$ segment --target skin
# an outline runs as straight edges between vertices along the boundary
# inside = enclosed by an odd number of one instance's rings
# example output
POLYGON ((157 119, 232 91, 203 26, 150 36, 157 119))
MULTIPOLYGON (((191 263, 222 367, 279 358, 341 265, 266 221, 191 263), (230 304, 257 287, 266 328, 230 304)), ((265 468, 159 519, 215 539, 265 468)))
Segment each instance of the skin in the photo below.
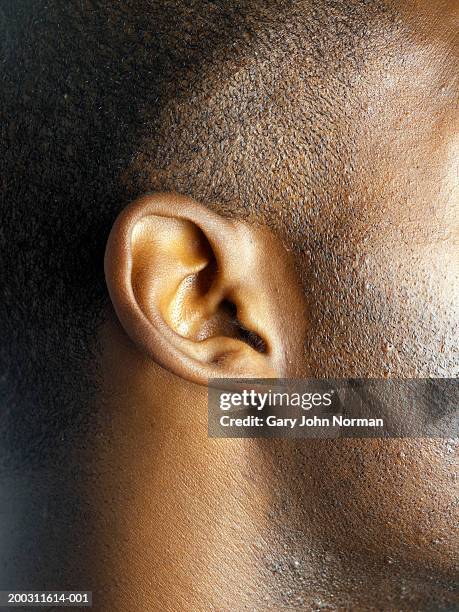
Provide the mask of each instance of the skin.
MULTIPOLYGON (((457 463, 454 442, 442 440, 357 440, 293 442, 208 440, 205 433, 206 392, 186 367, 164 372, 148 361, 135 361, 137 345, 158 361, 160 357, 143 342, 122 346, 123 331, 112 320, 105 329, 104 371, 109 404, 118 405, 117 380, 140 412, 136 420, 142 429, 150 416, 152 428, 142 446, 125 403, 117 409, 125 436, 113 446, 131 458, 130 482, 122 481, 138 504, 140 530, 131 536, 138 556, 129 563, 129 574, 145 596, 144 605, 174 610, 189 605, 196 609, 278 609, 282 607, 344 609, 432 609, 457 605, 455 591, 457 539, 455 532, 457 488, 453 475, 457 463), (147 467, 160 441, 162 451, 152 471, 147 467), (153 572, 153 583, 142 581, 146 566, 153 572), (140 491, 157 491, 154 503, 140 491), (193 416, 184 422, 184 405, 193 416)), ((371 110, 363 115, 350 110, 355 141, 354 171, 346 207, 321 211, 328 221, 316 228, 315 241, 306 238, 307 249, 293 253, 293 273, 270 283, 278 289, 267 298, 273 305, 286 288, 299 287, 303 301, 282 302, 288 321, 307 322, 296 329, 303 342, 294 346, 283 375, 395 377, 454 376, 457 372, 457 154, 457 36, 453 33, 458 13, 453 3, 406 3, 406 20, 422 25, 416 45, 403 59, 410 62, 410 80, 404 62, 391 66, 391 80, 381 83, 381 66, 369 67, 366 94, 359 100, 371 110), (435 18, 444 9, 447 18, 440 25, 435 18), (437 24, 429 33, 425 25, 437 24)), ((272 242, 261 240, 257 247, 266 261, 273 260, 272 242)), ((288 227, 287 209, 279 211, 275 231, 282 241, 282 227, 288 227)), ((273 307, 266 327, 274 331, 280 324, 273 307)), ((251 282, 262 289, 268 282, 265 270, 251 282)), ((118 571, 123 559, 114 556, 112 571, 118 571)), ((122 316, 123 328, 132 339, 132 329, 122 316)), ((119 282, 108 272, 109 287, 119 282)), ((291 262, 289 253, 274 260, 291 262)), ((107 465, 116 460, 109 451, 107 465)))
POLYGON ((170 402, 170 388, 175 379, 145 358, 132 346, 115 320, 107 324, 105 375, 111 386, 107 396, 111 419, 110 436, 97 450, 97 472, 106 474, 104 480, 91 482, 99 555, 91 567, 103 569, 96 582, 109 585, 115 575, 121 580, 106 593, 106 609, 123 609, 133 600, 142 609, 279 609, 283 606, 299 609, 389 609, 427 609, 456 602, 453 589, 455 574, 453 562, 457 545, 453 529, 455 518, 451 480, 454 462, 445 441, 309 441, 302 443, 243 440, 213 440, 206 437, 206 390, 192 384, 176 386, 170 402), (116 519, 116 542, 114 536, 115 523, 106 522, 108 506, 116 519), (164 394, 165 402, 154 399, 164 394))
MULTIPOLYGON (((26 476, 5 487, 5 498, 12 500, 4 524, 17 558, 11 562, 11 582, 54 586, 52 572, 76 587, 91 586, 99 610, 277 610, 282 609, 417 610, 452 609, 457 606, 457 457, 455 440, 310 440, 302 442, 262 440, 210 440, 206 433, 206 376, 248 373, 260 376, 412 377, 457 375, 458 182, 457 178, 458 88, 457 3, 421 1, 400 3, 405 22, 417 32, 414 43, 387 65, 367 65, 363 92, 349 102, 346 127, 353 143, 352 173, 334 186, 333 196, 322 204, 318 224, 292 224, 292 206, 277 204, 266 229, 255 226, 260 214, 234 224, 203 205, 192 188, 171 177, 182 193, 193 193, 195 199, 162 193, 135 201, 115 223, 107 249, 106 276, 111 298, 99 339, 98 373, 100 386, 95 408, 99 421, 94 436, 61 467, 60 477, 31 493, 26 476), (220 298, 236 285, 234 298, 247 326, 271 347, 264 355, 245 342, 220 298), (201 290, 198 281, 177 303, 176 282, 190 273, 202 261, 221 293, 201 290), (169 210, 181 240, 168 225, 159 244, 155 225, 163 208, 169 210), (20 515, 40 557, 38 562, 13 529, 20 515), (75 480, 71 465, 79 465, 77 488, 66 492, 66 478, 75 480), (53 536, 45 535, 50 523, 42 508, 46 498, 51 508, 53 536), (286 249, 288 230, 297 232, 293 248, 286 249), (210 264, 213 256, 225 264, 216 272, 210 264), (126 239, 135 226, 135 242, 126 239), (26 557, 31 567, 20 566, 26 557)), ((286 169, 281 184, 296 185, 286 169)), ((156 180, 145 163, 148 187, 156 180)), ((291 157, 291 168, 305 161, 291 157)))
MULTIPOLYGON (((95 516, 108 499, 118 518, 118 532, 124 546, 113 546, 113 534, 109 529, 99 564, 107 574, 123 576, 123 589, 106 594, 111 608, 123 609, 133 597, 145 608, 164 609, 275 609, 282 607, 344 609, 420 609, 454 605, 457 541, 454 531, 457 495, 453 473, 456 462, 452 440, 309 440, 305 442, 255 440, 214 440, 207 438, 205 375, 222 376, 249 372, 254 376, 272 376, 273 369, 280 375, 307 376, 312 366, 303 357, 310 328, 299 323, 291 336, 282 324, 303 314, 312 322, 292 257, 265 232, 252 228, 247 241, 274 267, 262 266, 255 255, 253 274, 246 274, 252 263, 237 222, 230 224, 188 198, 161 193, 140 199, 127 209, 114 227, 106 253, 107 283, 121 326, 112 312, 102 333, 103 359, 101 398, 112 419, 109 443, 97 449, 98 469, 109 475, 96 495, 95 516), (241 346, 236 334, 230 334, 223 316, 212 315, 213 324, 206 335, 196 333, 194 327, 201 319, 205 328, 210 302, 217 308, 221 301, 210 298, 214 290, 187 295, 178 321, 169 317, 168 294, 175 305, 176 273, 183 278, 196 268, 196 256, 211 260, 211 255, 198 245, 199 235, 188 226, 190 218, 206 233, 220 263, 213 282, 225 295, 225 284, 241 284, 233 296, 250 325, 253 286, 268 305, 256 330, 271 349, 263 356, 241 346), (174 223, 173 230, 165 224, 159 241, 155 215, 163 222, 166 212, 174 223), (213 341, 227 355, 215 367, 213 341), (238 275, 242 268, 250 282, 245 286, 238 275), (125 562, 125 547, 137 552, 125 562), (279 353, 290 357, 281 362, 275 357, 279 353), (195 354, 192 346, 197 340, 201 350, 195 354), (170 337, 170 328, 181 333, 170 337), (133 501, 126 510, 126 496, 133 501), (275 351, 280 338, 282 350, 275 351), (184 217, 186 224, 175 226, 184 217), (153 498, 144 491, 155 491, 153 498)), ((330 295, 339 309, 338 291, 330 295)), ((449 302, 451 295, 447 290, 441 297, 449 302)), ((327 359, 337 359, 331 351, 327 359)))

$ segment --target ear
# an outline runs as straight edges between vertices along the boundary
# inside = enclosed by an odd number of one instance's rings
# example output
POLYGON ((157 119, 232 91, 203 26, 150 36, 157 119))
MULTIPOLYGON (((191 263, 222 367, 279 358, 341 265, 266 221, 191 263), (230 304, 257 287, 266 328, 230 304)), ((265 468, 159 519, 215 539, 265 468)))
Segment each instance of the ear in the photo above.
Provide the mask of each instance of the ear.
POLYGON ((113 305, 120 321, 130 338, 161 366, 186 379, 202 384, 215 377, 275 377, 285 375, 293 348, 288 324, 293 316, 302 315, 300 299, 293 288, 295 281, 286 253, 268 232, 241 222, 225 219, 192 199, 174 194, 158 193, 140 198, 125 209, 115 222, 108 241, 105 258, 106 281, 113 305))

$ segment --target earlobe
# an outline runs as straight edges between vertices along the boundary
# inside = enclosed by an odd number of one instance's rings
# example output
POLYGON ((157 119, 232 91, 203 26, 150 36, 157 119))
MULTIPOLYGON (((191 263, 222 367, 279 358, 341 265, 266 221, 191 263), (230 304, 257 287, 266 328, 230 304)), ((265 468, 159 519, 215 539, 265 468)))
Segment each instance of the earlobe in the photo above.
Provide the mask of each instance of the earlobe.
POLYGON ((177 375, 203 385, 211 377, 275 377, 283 374, 283 339, 279 336, 278 305, 274 304, 276 292, 268 291, 274 278, 266 278, 266 266, 261 264, 265 243, 259 231, 244 224, 226 219, 191 199, 174 194, 159 193, 140 198, 121 213, 114 225, 107 246, 105 260, 106 281, 114 308, 123 327, 132 340, 160 365, 177 375))

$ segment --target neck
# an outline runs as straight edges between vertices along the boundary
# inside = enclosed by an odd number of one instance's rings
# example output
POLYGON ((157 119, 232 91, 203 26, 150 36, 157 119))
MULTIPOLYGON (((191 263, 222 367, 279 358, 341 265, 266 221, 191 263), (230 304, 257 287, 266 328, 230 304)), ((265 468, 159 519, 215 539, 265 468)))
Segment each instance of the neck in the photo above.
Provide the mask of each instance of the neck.
MULTIPOLYGON (((99 569, 98 583, 117 586, 105 593, 106 609, 125 610, 135 601, 138 609, 246 609, 314 608, 339 605, 372 609, 375 601, 403 609, 403 602, 409 592, 409 604, 422 608, 436 590, 424 580, 414 579, 398 562, 379 557, 360 546, 364 532, 376 528, 362 523, 362 534, 354 527, 359 524, 345 500, 350 491, 333 472, 330 457, 339 458, 337 442, 324 440, 301 442, 245 439, 211 439, 207 437, 206 388, 181 382, 140 356, 114 323, 108 323, 102 367, 104 385, 99 412, 104 415, 99 446, 94 448, 94 480, 88 483, 96 508, 99 558, 90 565, 99 569), (407 577, 400 581, 401 571, 407 577)), ((355 457, 355 442, 341 440, 343 463, 355 457)))

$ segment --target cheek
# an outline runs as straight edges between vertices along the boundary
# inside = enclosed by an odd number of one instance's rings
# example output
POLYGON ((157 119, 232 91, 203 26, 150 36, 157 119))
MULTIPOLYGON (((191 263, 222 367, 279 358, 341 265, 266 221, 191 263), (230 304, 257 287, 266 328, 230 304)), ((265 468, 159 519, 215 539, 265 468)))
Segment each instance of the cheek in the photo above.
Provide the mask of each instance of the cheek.
POLYGON ((455 377, 458 372, 457 346, 459 313, 458 284, 459 269, 457 251, 450 243, 429 245, 425 243, 409 247, 403 242, 387 234, 385 240, 373 241, 371 245, 359 245, 350 253, 338 253, 336 248, 329 250, 327 256, 315 256, 302 264, 304 293, 308 306, 308 324, 305 339, 304 374, 315 376, 346 377, 455 377))
POLYGON ((370 302, 368 309, 373 315, 373 320, 368 321, 368 329, 374 330, 375 338, 382 339, 379 365, 383 365, 383 375, 390 377, 455 377, 458 372, 457 348, 459 312, 458 251, 452 242, 430 242, 421 236, 411 236, 408 244, 399 236, 387 236, 387 242, 375 242, 365 257, 365 263, 358 271, 358 278, 363 289, 361 299, 370 302))

